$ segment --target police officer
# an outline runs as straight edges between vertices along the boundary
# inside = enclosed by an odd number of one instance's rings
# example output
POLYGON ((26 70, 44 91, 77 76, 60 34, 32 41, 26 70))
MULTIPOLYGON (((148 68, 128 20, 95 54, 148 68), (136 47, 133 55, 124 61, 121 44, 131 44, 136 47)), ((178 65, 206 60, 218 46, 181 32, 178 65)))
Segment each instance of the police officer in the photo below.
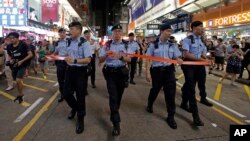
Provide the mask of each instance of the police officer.
POLYGON ((126 44, 122 39, 122 28, 120 24, 118 24, 112 27, 112 40, 107 43, 106 46, 101 49, 100 54, 100 63, 106 61, 106 64, 103 69, 104 76, 106 80, 108 92, 109 94, 109 104, 111 112, 110 120, 112 121, 113 125, 112 135, 117 137, 120 133, 120 119, 119 110, 122 97, 125 87, 126 77, 123 75, 128 75, 128 70, 125 66, 126 62, 130 62, 131 60, 130 58, 123 54, 121 53, 125 53, 129 51, 126 48, 126 44))
POLYGON ((85 96, 84 92, 86 91, 86 81, 83 81, 86 79, 87 75, 87 64, 89 64, 91 60, 91 49, 89 44, 84 38, 80 37, 82 32, 82 26, 80 22, 72 22, 69 26, 71 37, 69 45, 67 48, 67 56, 65 60, 68 65, 66 70, 65 81, 64 90, 63 95, 64 93, 64 98, 72 109, 68 117, 68 119, 73 119, 76 113, 77 113, 77 118, 78 116, 76 127, 76 133, 79 134, 83 132, 84 130, 84 117, 86 113, 85 102, 85 96), (76 99, 74 96, 74 91, 76 94, 76 99))
MULTIPOLYGON (((205 66, 189 65, 182 65, 182 69, 184 73, 185 78, 185 82, 182 88, 182 99, 181 108, 182 108, 191 112, 193 117, 193 122, 195 126, 204 126, 204 124, 200 119, 198 112, 198 109, 195 96, 195 87, 197 82, 199 81, 200 85, 199 87, 201 92, 203 91, 203 95, 200 102, 206 105, 212 104, 206 100, 205 85, 206 75, 205 66), (187 104, 189 100, 189 103, 190 109, 189 109, 187 104)), ((191 24, 191 28, 193 32, 193 33, 183 40, 182 45, 184 52, 183 51, 184 58, 185 60, 194 61, 206 61, 206 47, 203 43, 201 39, 201 37, 204 33, 203 24, 201 21, 196 21, 191 24)))
MULTIPOLYGON (((57 69, 57 78, 59 85, 59 90, 61 94, 60 99, 59 97, 58 102, 62 102, 64 100, 63 95, 63 90, 64 92, 63 88, 64 88, 65 75, 67 64, 65 61, 66 60, 56 60, 55 62, 57 69)), ((54 55, 59 55, 57 56, 65 57, 67 55, 67 51, 68 41, 66 38, 66 30, 64 28, 60 28, 58 31, 59 35, 60 38, 58 42, 56 42, 55 46, 56 46, 55 50, 54 55)))
MULTIPOLYGON (((139 48, 138 42, 137 42, 133 39, 135 38, 134 33, 129 33, 128 36, 129 38, 128 47, 131 52, 135 54, 138 54, 139 52, 140 46, 139 48)), ((135 57, 132 57, 131 60, 130 64, 129 62, 130 74, 130 84, 131 84, 135 85, 136 83, 134 81, 134 77, 136 68, 137 60, 139 58, 135 57)))
MULTIPOLYGON (((149 82, 152 80, 152 87, 149 94, 147 108, 146 107, 147 112, 152 113, 153 113, 153 104, 157 97, 159 92, 163 86, 163 88, 165 97, 165 103, 166 101, 168 115, 167 120, 166 120, 169 126, 173 129, 177 129, 177 125, 174 119, 175 109, 176 109, 175 102, 176 85, 175 78, 174 69, 170 62, 168 63, 156 61, 152 61, 152 65, 150 69, 150 66, 151 62, 147 60, 146 69, 147 67, 146 73, 146 77, 149 82)), ((164 23, 160 25, 160 35, 158 39, 149 45, 146 55, 177 60, 178 64, 182 64, 181 53, 176 45, 170 42, 169 43, 169 38, 172 32, 171 26, 167 23, 164 23)))

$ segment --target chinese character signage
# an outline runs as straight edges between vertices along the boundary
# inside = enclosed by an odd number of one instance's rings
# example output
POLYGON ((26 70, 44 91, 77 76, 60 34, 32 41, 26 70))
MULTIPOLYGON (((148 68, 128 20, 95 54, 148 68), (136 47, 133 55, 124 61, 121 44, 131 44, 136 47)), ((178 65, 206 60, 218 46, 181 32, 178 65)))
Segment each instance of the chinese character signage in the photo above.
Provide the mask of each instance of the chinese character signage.
POLYGON ((59 3, 58 5, 58 0, 42 0, 42 22, 58 22, 58 13, 59 13, 58 9, 59 3))
POLYGON ((159 24, 147 24, 147 29, 155 30, 159 29, 159 24))
POLYGON ((25 26, 27 23, 27 0, 0 0, 0 25, 13 26, 25 26))

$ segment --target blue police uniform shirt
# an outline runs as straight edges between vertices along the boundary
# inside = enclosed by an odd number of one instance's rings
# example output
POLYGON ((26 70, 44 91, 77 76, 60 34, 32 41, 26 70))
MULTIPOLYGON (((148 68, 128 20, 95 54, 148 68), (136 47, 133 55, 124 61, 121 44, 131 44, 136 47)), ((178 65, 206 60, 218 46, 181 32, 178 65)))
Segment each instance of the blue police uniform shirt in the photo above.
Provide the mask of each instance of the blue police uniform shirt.
MULTIPOLYGON (((181 56, 181 52, 180 51, 176 45, 167 41, 165 42, 159 41, 158 44, 158 48, 155 48, 155 44, 154 43, 150 43, 149 47, 147 51, 146 55, 150 56, 161 57, 159 58, 175 59, 179 58, 181 56)), ((160 67, 169 66, 172 64, 170 63, 156 61, 152 61, 152 67, 160 67)))
POLYGON ((195 34, 190 34, 193 35, 194 41, 194 43, 192 43, 190 38, 188 37, 187 37, 182 41, 182 45, 183 49, 189 52, 195 57, 198 59, 200 59, 203 53, 204 55, 207 51, 207 48, 206 47, 202 41, 200 36, 196 36, 195 34))
POLYGON ((55 54, 58 54, 60 56, 67 56, 67 49, 68 43, 66 39, 65 37, 65 39, 58 42, 58 44, 55 49, 55 54))
MULTIPOLYGON (((92 56, 90 44, 87 41, 81 44, 83 45, 79 46, 78 45, 80 42, 80 37, 76 39, 72 39, 69 47, 67 47, 68 56, 72 57, 74 59, 80 59, 87 58, 92 56)), ((83 66, 87 66, 87 64, 68 64, 71 66, 77 66, 79 67, 83 66)))
MULTIPOLYGON (((102 47, 102 49, 100 51, 100 57, 105 57, 107 51, 119 52, 122 53, 131 53, 130 49, 126 49, 125 46, 125 45, 122 41, 118 43, 114 43, 114 41, 112 41, 112 44, 111 42, 110 47, 105 47, 107 46, 102 47)), ((106 66, 111 67, 115 67, 113 68, 125 66, 127 64, 124 61, 111 59, 112 58, 107 57, 105 61, 106 61, 106 66)))
POLYGON ((137 42, 135 41, 131 41, 133 42, 128 42, 128 47, 132 53, 134 53, 138 52, 140 48, 137 42))

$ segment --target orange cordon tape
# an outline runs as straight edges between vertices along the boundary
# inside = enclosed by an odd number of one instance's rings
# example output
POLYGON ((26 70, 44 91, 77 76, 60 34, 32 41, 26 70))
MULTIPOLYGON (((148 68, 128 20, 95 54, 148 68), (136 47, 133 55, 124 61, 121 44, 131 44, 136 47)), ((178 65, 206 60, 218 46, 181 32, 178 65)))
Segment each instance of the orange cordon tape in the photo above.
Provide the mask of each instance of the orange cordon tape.
MULTIPOLYGON (((129 56, 135 57, 142 58, 146 59, 151 60, 162 62, 177 64, 178 64, 176 60, 168 59, 169 58, 164 58, 149 56, 145 55, 133 54, 127 53, 123 53, 121 54, 125 54, 129 56)), ((209 65, 211 64, 210 61, 183 61, 183 63, 181 64, 186 65, 209 65)))

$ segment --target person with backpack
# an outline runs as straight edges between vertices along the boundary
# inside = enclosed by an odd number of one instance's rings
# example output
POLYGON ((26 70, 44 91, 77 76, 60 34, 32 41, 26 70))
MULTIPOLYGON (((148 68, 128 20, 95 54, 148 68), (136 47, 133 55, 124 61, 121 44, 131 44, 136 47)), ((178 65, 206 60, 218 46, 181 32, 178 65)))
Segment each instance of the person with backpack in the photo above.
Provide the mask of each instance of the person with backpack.
MULTIPOLYGON (((56 60, 55 62, 57 69, 57 79, 58 81, 60 94, 61 94, 58 100, 58 102, 62 102, 64 99, 64 93, 63 95, 64 90, 65 74, 67 66, 67 62, 66 64, 65 60, 56 60)), ((69 42, 67 38, 66 37, 66 30, 64 28, 60 28, 58 31, 59 35, 59 41, 56 42, 55 45, 56 48, 55 49, 54 55, 57 55, 63 57, 67 56, 67 49, 69 42)))
POLYGON ((69 46, 68 44, 67 51, 67 55, 64 60, 65 60, 68 66, 67 67, 65 74, 65 80, 63 92, 63 96, 67 103, 71 108, 71 111, 69 115, 68 114, 68 119, 72 120, 75 116, 77 112, 77 116, 76 129, 75 131, 77 134, 81 134, 84 130, 84 118, 86 114, 86 105, 85 100, 86 84, 87 71, 87 67, 91 60, 92 54, 90 45, 81 35, 83 28, 81 23, 76 21, 70 23, 69 26, 71 36, 69 46), (76 93, 76 97, 75 98, 74 93, 76 93))
MULTIPOLYGON (((151 66, 151 61, 148 60, 146 64, 146 78, 148 82, 152 82, 152 87, 149 94, 148 99, 146 111, 150 113, 153 113, 153 104, 157 97, 162 87, 163 87, 168 116, 166 120, 168 125, 173 129, 177 129, 177 125, 175 120, 174 119, 175 111, 176 107, 175 102, 176 86, 176 82, 173 64, 169 63, 156 61, 152 61, 152 65, 151 66)), ((168 23, 164 23, 160 25, 160 35, 158 39, 149 45, 146 55, 177 60, 177 64, 182 64, 183 60, 181 58, 181 53, 177 46, 173 43, 169 41, 170 36, 172 32, 172 29, 170 24, 168 23)))
POLYGON ((127 56, 126 57, 126 53, 129 53, 126 41, 122 40, 122 25, 118 24, 112 27, 112 40, 108 41, 105 46, 101 48, 99 60, 100 60, 100 63, 106 62, 103 69, 104 78, 106 79, 107 87, 109 95, 109 104, 111 112, 110 119, 113 124, 112 136, 116 136, 120 135, 120 116, 119 111, 123 93, 128 84, 127 82, 128 80, 129 71, 126 67, 126 63, 130 62, 131 58, 127 56))
POLYGON ((24 94, 23 93, 23 80, 25 73, 26 68, 28 64, 28 60, 33 56, 31 51, 30 51, 28 47, 24 42, 20 41, 19 40, 19 34, 16 32, 12 32, 8 34, 8 38, 10 39, 10 43, 12 43, 7 46, 7 52, 10 60, 8 63, 12 71, 13 79, 17 84, 18 95, 17 96, 14 100, 14 102, 17 101, 20 103, 22 103, 24 94))

